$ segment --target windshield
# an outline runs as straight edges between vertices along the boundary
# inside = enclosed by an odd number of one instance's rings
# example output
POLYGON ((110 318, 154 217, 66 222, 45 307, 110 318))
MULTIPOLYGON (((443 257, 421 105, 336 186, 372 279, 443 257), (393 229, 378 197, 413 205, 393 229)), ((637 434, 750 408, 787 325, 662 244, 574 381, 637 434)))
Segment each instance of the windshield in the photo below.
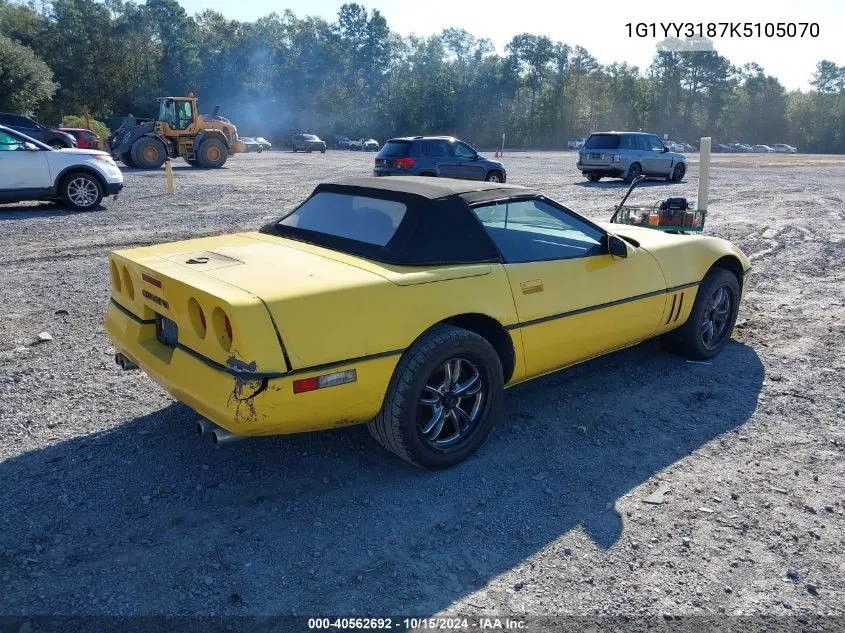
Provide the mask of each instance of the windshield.
POLYGON ((613 149, 618 149, 620 141, 620 136, 615 134, 594 134, 584 144, 583 149, 596 149, 600 150, 613 149))
POLYGON ((308 140, 319 140, 318 136, 307 134, 302 136, 305 138, 303 139, 308 140))
POLYGON ((406 206, 400 202, 375 198, 328 192, 320 192, 310 198, 277 223, 277 227, 289 227, 319 233, 325 235, 358 241, 377 246, 385 246, 393 237, 407 210, 406 206))

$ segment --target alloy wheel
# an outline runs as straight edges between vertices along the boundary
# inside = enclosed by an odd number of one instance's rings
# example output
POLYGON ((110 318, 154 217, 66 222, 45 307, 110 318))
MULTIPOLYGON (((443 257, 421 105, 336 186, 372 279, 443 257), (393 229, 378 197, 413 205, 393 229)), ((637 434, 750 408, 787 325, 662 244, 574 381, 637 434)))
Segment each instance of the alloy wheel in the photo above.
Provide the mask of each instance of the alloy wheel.
POLYGON ((419 402, 418 429, 423 439, 436 449, 444 449, 452 447, 467 439, 476 428, 487 396, 485 381, 478 367, 472 362, 464 358, 450 358, 437 368, 426 382, 419 402))

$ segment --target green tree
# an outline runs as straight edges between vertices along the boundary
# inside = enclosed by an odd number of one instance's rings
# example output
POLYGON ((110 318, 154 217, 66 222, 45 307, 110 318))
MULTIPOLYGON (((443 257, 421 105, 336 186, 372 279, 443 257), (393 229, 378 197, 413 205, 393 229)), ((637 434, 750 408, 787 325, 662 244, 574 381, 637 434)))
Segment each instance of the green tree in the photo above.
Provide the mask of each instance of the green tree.
POLYGON ((29 48, 17 43, 5 36, 0 35, 0 111, 8 111, 32 114, 42 104, 50 99, 58 87, 53 79, 53 74, 48 65, 29 48))

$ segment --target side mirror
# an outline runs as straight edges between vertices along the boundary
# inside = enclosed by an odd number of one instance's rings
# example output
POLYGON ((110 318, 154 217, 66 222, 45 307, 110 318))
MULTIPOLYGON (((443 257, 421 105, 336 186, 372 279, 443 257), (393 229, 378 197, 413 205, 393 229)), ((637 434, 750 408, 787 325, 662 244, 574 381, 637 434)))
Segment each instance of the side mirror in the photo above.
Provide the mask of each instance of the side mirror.
POLYGON ((665 152, 669 152, 669 148, 665 146, 663 146, 662 152, 667 153, 665 152))
POLYGON ((607 250, 610 255, 616 258, 627 258, 628 251, 626 242, 616 235, 611 234, 607 234, 607 250))
POLYGON ((30 142, 25 142, 24 146, 25 146, 26 150, 33 151, 38 151, 39 149, 36 145, 30 142))

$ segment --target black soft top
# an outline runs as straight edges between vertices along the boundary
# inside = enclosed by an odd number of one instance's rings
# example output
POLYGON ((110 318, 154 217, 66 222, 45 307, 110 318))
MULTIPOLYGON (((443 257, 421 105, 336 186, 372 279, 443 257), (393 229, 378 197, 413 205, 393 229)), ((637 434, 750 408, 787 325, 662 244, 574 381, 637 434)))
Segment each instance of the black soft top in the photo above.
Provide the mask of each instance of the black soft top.
POLYGON ((481 224, 470 211, 470 205, 507 199, 539 197, 539 193, 524 187, 504 184, 413 176, 367 177, 346 179, 318 184, 309 197, 326 192, 391 200, 403 203, 407 207, 407 211, 390 241, 383 247, 319 232, 278 224, 278 220, 261 227, 261 232, 310 243, 387 264, 415 266, 478 263, 500 261, 500 254, 481 224))

